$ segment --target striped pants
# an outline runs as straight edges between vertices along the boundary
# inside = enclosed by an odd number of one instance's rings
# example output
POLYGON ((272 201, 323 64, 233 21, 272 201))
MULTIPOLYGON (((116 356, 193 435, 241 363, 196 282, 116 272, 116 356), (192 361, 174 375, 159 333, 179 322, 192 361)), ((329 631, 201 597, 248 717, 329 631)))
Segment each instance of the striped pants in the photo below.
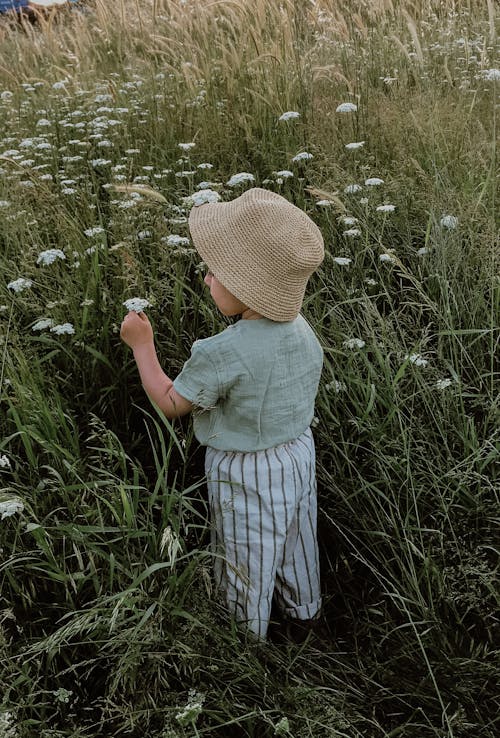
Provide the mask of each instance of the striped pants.
POLYGON ((317 512, 315 460, 315 447, 312 432, 309 428, 295 440, 257 452, 237 452, 220 450, 206 446, 205 466, 211 515, 211 547, 214 554, 214 570, 216 587, 237 622, 244 623, 257 637, 265 639, 269 622, 273 594, 280 610, 290 618, 312 619, 321 609, 319 562, 316 529, 317 512))

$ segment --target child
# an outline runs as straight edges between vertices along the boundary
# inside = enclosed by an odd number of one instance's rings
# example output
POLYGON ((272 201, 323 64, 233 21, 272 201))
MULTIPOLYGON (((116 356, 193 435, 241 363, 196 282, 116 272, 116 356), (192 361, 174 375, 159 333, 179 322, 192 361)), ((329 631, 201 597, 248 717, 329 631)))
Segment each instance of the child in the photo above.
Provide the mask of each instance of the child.
POLYGON ((121 326, 121 337, 133 350, 145 391, 170 420, 196 409, 193 417, 195 437, 206 449, 205 464, 212 525, 212 545, 216 583, 232 616, 259 639, 266 639, 273 595, 280 610, 292 622, 308 626, 320 615, 321 603, 316 521, 317 513, 314 439, 310 428, 323 362, 323 349, 300 311, 308 279, 324 258, 323 237, 315 224, 303 211, 278 194, 254 187, 229 203, 213 202, 193 207, 188 221, 194 245, 209 269, 204 279, 219 310, 226 316, 241 315, 241 319, 216 335, 193 342, 190 357, 173 383, 161 369, 156 355, 152 328, 145 314, 128 313, 121 326))

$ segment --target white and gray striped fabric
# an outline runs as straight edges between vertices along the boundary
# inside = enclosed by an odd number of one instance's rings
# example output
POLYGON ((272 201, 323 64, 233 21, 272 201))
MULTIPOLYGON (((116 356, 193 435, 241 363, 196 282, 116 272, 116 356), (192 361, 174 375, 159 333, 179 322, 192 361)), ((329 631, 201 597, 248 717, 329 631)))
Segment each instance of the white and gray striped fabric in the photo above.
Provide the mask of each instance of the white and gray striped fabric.
POLYGON ((321 609, 319 558, 316 529, 317 513, 317 492, 314 439, 310 427, 296 439, 267 449, 254 452, 225 451, 206 446, 205 467, 211 515, 211 547, 214 554, 214 570, 216 586, 231 614, 237 622, 244 623, 257 638, 265 639, 269 622, 273 593, 281 611, 291 618, 312 619, 321 609))

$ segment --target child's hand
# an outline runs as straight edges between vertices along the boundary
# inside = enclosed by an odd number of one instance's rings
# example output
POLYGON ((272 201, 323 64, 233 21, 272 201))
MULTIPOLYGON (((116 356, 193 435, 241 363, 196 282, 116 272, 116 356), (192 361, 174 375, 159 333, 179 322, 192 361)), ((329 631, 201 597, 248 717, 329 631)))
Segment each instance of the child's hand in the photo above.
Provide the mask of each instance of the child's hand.
POLYGON ((140 346, 154 342, 154 336, 152 327, 148 318, 144 312, 137 313, 131 310, 125 317, 121 324, 120 335, 121 339, 134 350, 140 346))

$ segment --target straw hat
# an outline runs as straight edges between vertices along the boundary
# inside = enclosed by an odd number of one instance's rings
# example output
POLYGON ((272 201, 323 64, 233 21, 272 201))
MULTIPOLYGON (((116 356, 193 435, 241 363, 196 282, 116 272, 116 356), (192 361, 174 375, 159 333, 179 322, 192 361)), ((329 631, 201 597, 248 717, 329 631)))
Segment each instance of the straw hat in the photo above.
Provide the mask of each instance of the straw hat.
POLYGON ((300 311, 308 279, 324 259, 324 245, 320 230, 305 212, 274 192, 259 188, 252 188, 231 202, 211 202, 191 208, 189 226, 195 248, 214 275, 232 294, 251 309, 274 321, 283 322, 295 319, 300 311))

